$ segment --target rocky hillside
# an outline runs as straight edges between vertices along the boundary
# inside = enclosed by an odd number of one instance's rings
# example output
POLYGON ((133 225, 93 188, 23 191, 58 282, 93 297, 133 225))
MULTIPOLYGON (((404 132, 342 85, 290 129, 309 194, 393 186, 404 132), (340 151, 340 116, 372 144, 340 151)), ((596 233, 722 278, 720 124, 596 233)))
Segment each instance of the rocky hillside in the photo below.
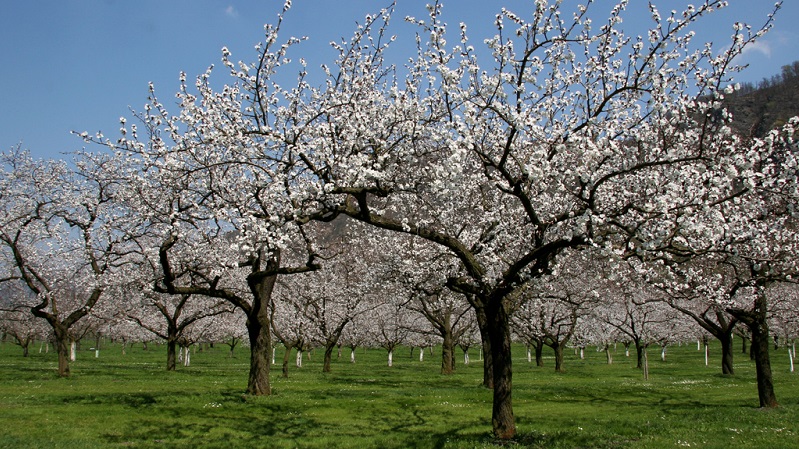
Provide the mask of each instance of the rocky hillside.
POLYGON ((762 137, 770 130, 785 123, 791 117, 799 115, 799 60, 790 65, 784 66, 781 74, 774 76, 770 79, 765 79, 756 85, 749 83, 744 84, 740 90, 726 98, 727 108, 733 115, 734 119, 733 127, 741 134, 747 136, 762 137))

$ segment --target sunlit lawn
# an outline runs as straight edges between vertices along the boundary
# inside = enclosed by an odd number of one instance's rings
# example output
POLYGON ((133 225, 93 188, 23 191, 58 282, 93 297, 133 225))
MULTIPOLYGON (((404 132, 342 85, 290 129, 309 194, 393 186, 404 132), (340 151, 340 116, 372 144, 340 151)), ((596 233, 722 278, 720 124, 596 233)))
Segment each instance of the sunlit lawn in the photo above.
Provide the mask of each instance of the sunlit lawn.
MULTIPOLYGON (((275 395, 257 398, 244 396, 248 365, 247 348, 240 348, 230 359, 224 346, 193 353, 191 367, 179 367, 177 372, 165 372, 165 347, 153 345, 145 352, 139 344, 123 355, 117 345, 102 350, 99 359, 87 347, 72 366, 72 378, 57 379, 55 353, 38 353, 38 344, 25 359, 19 347, 6 343, 0 345, 0 448, 245 448, 342 447, 365 448, 462 448, 499 446, 490 436, 491 392, 480 386, 482 368, 475 351, 469 366, 458 363, 456 375, 440 376, 438 352, 422 361, 407 348, 395 353, 395 367, 387 367, 384 349, 358 350, 356 364, 349 363, 348 349, 329 375, 321 372, 321 352, 317 352, 300 370, 291 363, 289 379, 282 379, 277 365, 272 376, 275 395)), ((787 350, 781 349, 772 354, 776 391, 782 407, 767 411, 758 409, 753 365, 744 354, 736 354, 735 377, 721 377, 717 357, 708 368, 695 345, 669 348, 666 362, 659 361, 659 350, 650 350, 651 378, 646 382, 619 345, 613 365, 607 365, 604 354, 587 349, 584 361, 569 351, 564 374, 555 374, 551 357, 543 369, 527 363, 522 346, 514 350, 514 407, 520 436, 510 446, 550 448, 799 448, 799 374, 789 372, 787 350)))

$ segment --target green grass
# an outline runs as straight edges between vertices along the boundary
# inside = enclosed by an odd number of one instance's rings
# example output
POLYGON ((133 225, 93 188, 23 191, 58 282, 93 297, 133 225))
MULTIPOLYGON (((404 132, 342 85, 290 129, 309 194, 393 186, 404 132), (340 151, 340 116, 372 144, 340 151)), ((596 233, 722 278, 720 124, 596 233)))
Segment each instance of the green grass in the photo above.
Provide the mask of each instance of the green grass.
MULTIPOLYGON (((395 367, 387 368, 385 350, 359 350, 357 364, 349 364, 348 355, 333 364, 333 373, 322 374, 320 351, 299 370, 292 363, 289 379, 280 378, 278 365, 272 377, 275 394, 269 397, 244 396, 249 358, 245 348, 237 350, 236 358, 227 358, 226 346, 194 353, 191 367, 179 367, 177 372, 165 372, 165 347, 152 345, 147 352, 137 345, 123 355, 118 347, 111 346, 94 359, 94 351, 81 351, 68 379, 57 378, 55 353, 39 354, 37 345, 26 360, 18 347, 7 343, 0 345, 0 448, 306 448, 485 448, 501 446, 490 437, 491 392, 480 386, 482 367, 474 353, 472 365, 458 364, 456 375, 440 376, 438 353, 420 363, 416 352, 411 359, 407 349, 395 353, 395 367)), ((667 362, 661 362, 655 349, 651 350, 651 378, 646 382, 620 348, 612 365, 607 365, 603 354, 588 349, 584 361, 568 352, 563 374, 555 374, 551 357, 543 369, 527 364, 522 347, 514 352, 514 407, 519 435, 508 447, 563 448, 799 448, 799 373, 789 373, 785 348, 772 353, 776 393, 782 407, 774 410, 758 410, 753 363, 736 353, 735 377, 721 377, 718 359, 705 368, 702 354, 692 345, 670 348, 667 362)))

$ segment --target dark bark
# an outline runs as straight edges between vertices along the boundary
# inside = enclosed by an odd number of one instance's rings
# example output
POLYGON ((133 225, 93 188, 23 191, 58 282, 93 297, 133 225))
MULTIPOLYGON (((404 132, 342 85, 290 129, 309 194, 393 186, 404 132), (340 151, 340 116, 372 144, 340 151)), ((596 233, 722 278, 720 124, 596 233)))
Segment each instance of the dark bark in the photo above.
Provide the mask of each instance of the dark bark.
POLYGON ((325 346, 324 358, 323 365, 323 372, 327 373, 332 371, 331 370, 332 355, 335 347, 335 343, 333 344, 329 344, 325 346))
MULTIPOLYGON (((269 378, 271 365, 270 360, 272 351, 271 324, 270 309, 266 306, 271 303, 271 297, 277 278, 277 274, 262 275, 261 272, 248 276, 247 280, 254 298, 250 312, 247 318, 247 325, 251 351, 250 358, 250 369, 248 382, 247 393, 254 395, 271 395, 271 387, 269 378)), ((274 273, 274 268, 279 264, 279 260, 270 260, 268 268, 273 268, 267 272, 274 273)))
MULTIPOLYGON (((733 364, 732 335, 739 320, 734 315, 730 318, 723 310, 710 308, 699 314, 673 303, 669 303, 672 307, 690 317, 704 329, 720 341, 722 346, 722 373, 725 375, 734 375, 733 364)), ((704 342, 707 346, 707 337, 705 337, 704 342)))
POLYGON ((644 346, 639 338, 634 340, 637 358, 637 362, 636 369, 643 369, 644 365, 644 346))
POLYGON ((773 408, 779 406, 774 391, 772 373, 770 365, 769 343, 769 332, 768 325, 764 317, 762 321, 758 320, 750 329, 752 332, 752 345, 755 359, 757 378, 757 383, 760 406, 764 408, 773 408))
POLYGON ((54 328, 55 345, 58 357, 58 375, 61 377, 69 377, 70 375, 69 356, 71 339, 68 333, 68 330, 58 326, 54 328))
POLYGON ((536 366, 540 367, 544 367, 543 356, 544 341, 541 338, 540 340, 536 340, 535 345, 535 358, 536 366))
POLYGON ((468 297, 475 311, 476 319, 478 323, 478 327, 481 337, 481 341, 483 356, 483 386, 486 388, 493 389, 494 384, 493 377, 493 365, 492 346, 488 331, 488 319, 483 307, 477 305, 472 298, 468 297))
POLYGON ((563 365, 564 355, 564 350, 566 342, 554 342, 549 345, 553 350, 555 355, 555 371, 559 373, 563 373, 564 371, 563 365))
POLYGON ((767 299, 762 287, 759 285, 752 310, 732 309, 728 311, 746 325, 751 332, 751 350, 756 366, 757 384, 760 407, 765 408, 773 408, 779 406, 774 391, 772 373, 770 363, 769 347, 771 342, 769 336, 769 329, 767 319, 767 299))
POLYGON ((247 389, 247 393, 255 396, 271 394, 271 387, 269 377, 270 371, 271 339, 268 322, 264 323, 256 319, 247 321, 248 334, 250 341, 250 366, 247 389))
POLYGON ((171 338, 167 340, 167 368, 166 366, 167 371, 176 371, 176 362, 177 338, 171 338))
POLYGON ((492 425, 494 436, 499 439, 507 440, 513 438, 516 433, 515 420, 512 407, 512 361, 511 352, 510 321, 505 307, 501 301, 489 302, 485 310, 489 325, 487 332, 491 346, 493 385, 492 425))
POLYGON ((447 328, 443 333, 442 353, 441 374, 452 374, 454 371, 454 343, 451 328, 447 328))
POLYGON ((732 332, 731 328, 729 333, 721 334, 719 340, 721 344, 722 360, 722 373, 725 375, 734 375, 733 360, 734 355, 733 355, 732 332))

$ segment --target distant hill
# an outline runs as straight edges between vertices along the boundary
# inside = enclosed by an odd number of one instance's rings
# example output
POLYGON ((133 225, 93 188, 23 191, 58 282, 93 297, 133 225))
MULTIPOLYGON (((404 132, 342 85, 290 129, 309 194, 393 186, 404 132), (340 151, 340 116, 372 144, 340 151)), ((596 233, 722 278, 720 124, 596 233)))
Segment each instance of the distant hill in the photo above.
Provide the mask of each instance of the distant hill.
POLYGON ((726 109, 733 114, 733 127, 740 135, 755 137, 762 137, 770 130, 787 122, 789 118, 799 115, 799 60, 792 64, 784 66, 781 74, 776 75, 769 79, 765 79, 756 84, 750 83, 744 83, 739 90, 725 98, 726 109))

